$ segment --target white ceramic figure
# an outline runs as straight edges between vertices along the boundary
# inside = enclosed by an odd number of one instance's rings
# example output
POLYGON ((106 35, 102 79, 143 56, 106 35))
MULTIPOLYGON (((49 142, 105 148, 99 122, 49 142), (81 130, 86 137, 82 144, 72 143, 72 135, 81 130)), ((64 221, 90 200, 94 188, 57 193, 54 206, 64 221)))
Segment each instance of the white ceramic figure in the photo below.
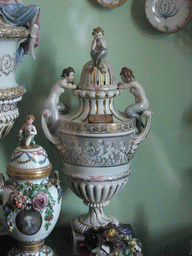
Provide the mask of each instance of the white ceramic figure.
POLYGON ((35 118, 33 115, 27 115, 26 118, 26 122, 19 131, 19 135, 18 135, 20 142, 21 140, 21 145, 23 145, 27 147, 29 147, 29 145, 35 145, 35 143, 34 138, 37 133, 36 127, 32 124, 34 122, 35 118))
POLYGON ((126 108, 125 113, 128 117, 132 118, 132 117, 136 119, 136 125, 139 132, 142 132, 144 125, 141 118, 143 112, 149 108, 149 103, 144 90, 142 86, 140 85, 138 81, 132 81, 133 74, 131 70, 125 67, 123 68, 122 69, 120 74, 121 76, 122 82, 118 83, 119 89, 129 89, 132 94, 134 95, 135 99, 135 104, 132 105, 126 108))
POLYGON ((50 112, 51 125, 54 126, 58 120, 59 118, 59 113, 62 112, 66 112, 67 108, 63 103, 59 101, 61 94, 63 94, 65 91, 64 87, 65 88, 74 89, 77 87, 75 83, 73 82, 74 78, 75 71, 74 70, 72 67, 67 67, 69 68, 64 69, 61 76, 63 78, 59 80, 52 86, 48 97, 46 100, 45 104, 45 108, 49 110, 50 112))
MULTIPOLYGON (((14 238, 17 242, 17 246, 8 253, 8 256, 29 256, 33 255, 46 256, 55 256, 53 250, 44 244, 44 240, 50 233, 53 229, 58 219, 60 213, 62 192, 60 185, 58 172, 55 171, 53 179, 49 178, 52 168, 45 149, 36 144, 27 146, 23 145, 18 146, 13 152, 7 170, 8 180, 5 180, 2 174, 0 174, 0 220, 8 234, 14 238)), ((22 128, 24 131, 35 128, 30 126, 22 128)))
POLYGON ((94 66, 96 66, 102 68, 101 62, 102 62, 105 57, 107 53, 106 45, 106 41, 104 40, 103 39, 104 32, 100 27, 96 27, 98 28, 93 29, 92 36, 93 34, 94 38, 91 45, 91 56, 94 62, 94 66))
POLYGON ((73 95, 79 98, 79 105, 78 109, 71 113, 64 115, 60 115, 55 128, 56 132, 52 133, 48 126, 47 109, 45 109, 42 115, 42 127, 46 136, 51 143, 61 152, 63 161, 63 169, 68 183, 73 192, 89 207, 89 212, 74 219, 72 227, 74 227, 75 231, 82 234, 91 227, 97 228, 106 225, 111 222, 118 225, 118 220, 112 216, 104 214, 103 207, 109 203, 111 199, 121 191, 127 182, 131 171, 130 162, 138 146, 146 137, 150 129, 152 112, 148 109, 141 114, 147 119, 141 132, 136 133, 136 120, 132 116, 131 118, 117 110, 114 103, 114 98, 122 93, 116 82, 115 75, 112 66, 107 62, 103 60, 92 56, 93 60, 86 63, 83 68, 81 75, 80 81, 76 89, 73 90, 73 95), (99 60, 97 64, 95 60, 99 60), (98 63, 102 65, 102 67, 98 63))

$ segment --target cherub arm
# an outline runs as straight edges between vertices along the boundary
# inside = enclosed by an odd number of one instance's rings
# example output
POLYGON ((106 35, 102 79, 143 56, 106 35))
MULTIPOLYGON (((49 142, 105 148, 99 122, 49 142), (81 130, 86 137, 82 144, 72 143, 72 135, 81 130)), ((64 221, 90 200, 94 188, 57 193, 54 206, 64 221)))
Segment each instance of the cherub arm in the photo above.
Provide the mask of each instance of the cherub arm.
POLYGON ((96 40, 94 38, 91 44, 91 50, 95 50, 96 46, 96 40))
POLYGON ((32 129, 31 134, 36 135, 37 133, 36 127, 34 126, 32 126, 32 129))
POLYGON ((22 133, 25 129, 25 125, 27 124, 24 124, 19 131, 19 134, 23 134, 22 133))
POLYGON ((122 81, 118 83, 118 88, 121 89, 128 89, 132 87, 130 83, 126 83, 122 81))

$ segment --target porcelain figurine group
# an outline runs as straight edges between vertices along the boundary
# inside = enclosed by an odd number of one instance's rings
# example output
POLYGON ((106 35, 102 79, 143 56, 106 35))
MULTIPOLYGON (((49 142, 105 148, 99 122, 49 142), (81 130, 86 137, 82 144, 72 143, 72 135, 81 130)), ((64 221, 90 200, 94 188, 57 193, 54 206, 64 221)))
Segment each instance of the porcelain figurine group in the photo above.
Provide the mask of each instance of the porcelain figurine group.
MULTIPOLYGON (((135 104, 132 105, 126 108, 125 113, 127 117, 136 119, 136 125, 139 133, 143 131, 144 125, 141 117, 143 112, 149 108, 149 103, 145 94, 143 87, 136 81, 131 81, 134 76, 132 70, 125 67, 121 70, 120 74, 122 81, 118 85, 118 89, 129 89, 135 98, 135 104)), ((46 101, 45 106, 51 113, 51 122, 53 126, 58 120, 60 111, 66 110, 66 106, 62 105, 64 104, 59 101, 61 94, 65 92, 64 88, 75 89, 78 87, 73 81, 75 72, 73 68, 69 67, 63 70, 62 79, 57 81, 52 87, 49 95, 46 101)), ((93 34, 94 38, 91 44, 91 55, 93 62, 93 67, 98 67, 102 74, 104 71, 102 67, 102 64, 107 54, 106 43, 103 39, 104 31, 100 27, 96 27, 98 28, 93 29, 92 36, 93 34)))
MULTIPOLYGON (((93 30, 94 39, 91 44, 91 51, 90 53, 92 60, 86 63, 83 68, 80 81, 77 85, 73 82, 74 75, 74 71, 71 67, 71 76, 64 76, 64 80, 60 80, 53 86, 45 103, 45 108, 42 115, 42 127, 46 136, 51 143, 61 152, 64 166, 63 170, 66 176, 68 184, 72 190, 89 208, 89 212, 74 219, 72 225, 74 232, 83 234, 91 228, 98 228, 112 223, 118 226, 119 222, 113 216, 105 215, 102 208, 109 203, 110 199, 120 192, 127 182, 131 171, 130 162, 140 142, 144 140, 150 130, 152 112, 149 109, 149 104, 143 88, 134 78, 133 72, 126 67, 122 68, 120 74, 122 82, 116 84, 115 75, 112 66, 104 60, 107 54, 106 42, 103 38, 104 32, 99 26, 93 30), (62 105, 59 99, 62 93, 64 93, 64 88, 69 88, 73 90, 73 95, 78 97, 79 101, 79 108, 71 113, 60 111, 62 105), (129 89, 135 98, 135 103, 127 107, 124 114, 119 112, 115 107, 114 102, 114 98, 121 94, 121 89, 129 89), (72 76, 72 80, 68 79, 72 76)), ((102 254, 101 249, 95 255, 115 255, 116 252, 102 254)), ((137 252, 133 255, 142 255, 137 252)), ((77 239, 75 235, 74 242, 77 239)))
MULTIPOLYGON (((91 228, 97 228, 110 224, 119 225, 118 220, 112 216, 105 215, 102 208, 109 203, 110 199, 123 189, 131 172, 130 163, 135 151, 140 143, 148 134, 151 123, 151 114, 148 101, 143 88, 134 78, 133 72, 126 67, 122 68, 120 74, 122 81, 117 84, 112 66, 104 60, 107 54, 107 47, 104 38, 104 31, 98 26, 92 33, 93 37, 90 54, 92 60, 86 63, 83 68, 80 81, 78 85, 74 83, 75 70, 71 66, 64 69, 59 80, 52 86, 49 94, 44 104, 45 108, 42 115, 42 127, 47 138, 62 154, 64 169, 68 184, 72 190, 89 208, 89 212, 78 217, 73 220, 72 229, 78 234, 83 234, 91 228), (115 107, 114 98, 121 94, 121 89, 129 89, 135 98, 135 104, 127 107, 124 114, 120 113, 115 107), (79 108, 69 115, 67 106, 60 101, 60 97, 66 89, 73 89, 73 95, 79 97, 79 108), (142 122, 145 117, 146 123, 142 122)), ((0 174, 0 216, 9 232, 18 242, 18 246, 12 249, 8 256, 48 255, 53 256, 53 251, 48 247, 44 245, 44 240, 53 228, 58 218, 61 206, 61 191, 58 173, 54 171, 54 179, 49 178, 52 167, 48 159, 46 151, 34 141, 34 137, 38 133, 33 123, 35 119, 33 115, 26 115, 26 122, 19 131, 18 136, 20 143, 13 153, 7 171, 10 180, 6 181, 0 174)), ((22 43, 17 51, 17 61, 22 61, 22 55, 28 53, 35 59, 34 49, 39 43, 39 7, 34 5, 24 6, 20 0, 13 1, 0 1, 0 26, 23 26, 27 28, 29 35, 26 41, 22 43)), ((103 254, 103 248, 93 250, 97 255, 116 255, 116 251, 105 250, 103 254)), ((133 255, 141 255, 135 248, 133 255)))

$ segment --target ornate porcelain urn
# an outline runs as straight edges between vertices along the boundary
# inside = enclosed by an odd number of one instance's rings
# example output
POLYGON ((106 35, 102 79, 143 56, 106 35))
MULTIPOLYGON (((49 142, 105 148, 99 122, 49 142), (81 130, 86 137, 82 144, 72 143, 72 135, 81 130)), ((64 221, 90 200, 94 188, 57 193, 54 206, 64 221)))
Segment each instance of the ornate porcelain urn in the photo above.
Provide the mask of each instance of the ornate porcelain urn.
MULTIPOLYGON (((82 234, 91 227, 97 227, 106 225, 111 222, 118 225, 118 220, 112 216, 105 215, 102 208, 109 203, 111 199, 121 191, 128 181, 129 176, 131 172, 130 162, 140 142, 145 139, 150 129, 152 112, 149 109, 149 104, 142 87, 137 81, 132 80, 133 74, 131 70, 127 68, 122 68, 121 73, 122 82, 117 84, 114 71, 111 65, 104 60, 107 53, 106 43, 103 39, 103 30, 99 27, 93 30, 93 34, 94 38, 91 45, 91 54, 92 60, 85 64, 83 68, 80 81, 77 86, 71 81, 67 81, 67 77, 74 75, 74 70, 64 76, 65 82, 61 80, 54 85, 48 98, 50 104, 46 103, 46 108, 42 115, 42 126, 45 134, 48 139, 60 152, 63 160, 63 169, 68 183, 73 192, 89 207, 89 212, 74 219, 73 224, 76 231, 82 234), (62 104, 54 102, 53 90, 57 84, 61 89, 65 87, 73 88, 73 95, 79 98, 79 108, 72 113, 62 114, 59 107, 62 104), (135 104, 126 108, 125 113, 119 112, 115 106, 115 98, 121 94, 122 89, 129 88, 131 93, 135 96, 135 104), (144 124, 141 118, 146 119, 144 124)), ((61 96, 55 91, 54 96, 61 96)))
POLYGON ((10 26, 6 26, 0 25, 0 46, 1 50, 0 55, 0 138, 6 136, 12 127, 16 119, 19 115, 19 111, 17 107, 17 103, 21 100, 23 95, 26 91, 26 87, 17 83, 15 78, 16 60, 16 51, 18 42, 22 39, 27 38, 29 33, 27 29, 23 27, 10 26))
POLYGON ((23 59, 23 54, 29 54, 35 59, 34 49, 39 43, 39 7, 34 5, 24 6, 21 1, 13 0, 10 1, 0 1, 0 71, 0 138, 1 138, 7 135, 14 123, 16 119, 19 115, 19 111, 17 107, 17 103, 21 100, 23 95, 26 91, 26 87, 16 82, 15 73, 16 67, 23 59), (18 42, 22 40, 22 41, 18 48, 18 42))
POLYGON ((53 229, 58 219, 60 213, 62 192, 60 185, 59 176, 57 171, 54 172, 54 178, 49 178, 52 168, 45 150, 42 146, 36 144, 34 140, 34 135, 36 134, 36 130, 32 123, 34 119, 33 115, 29 115, 26 120, 27 122, 22 128, 19 133, 19 137, 21 142, 19 146, 13 151, 10 162, 7 169, 8 180, 5 180, 2 174, 0 174, 0 220, 3 224, 9 235, 13 237, 17 242, 17 247, 13 248, 8 254, 8 256, 44 256, 51 256, 55 255, 52 249, 44 244, 44 240, 50 233, 53 229))

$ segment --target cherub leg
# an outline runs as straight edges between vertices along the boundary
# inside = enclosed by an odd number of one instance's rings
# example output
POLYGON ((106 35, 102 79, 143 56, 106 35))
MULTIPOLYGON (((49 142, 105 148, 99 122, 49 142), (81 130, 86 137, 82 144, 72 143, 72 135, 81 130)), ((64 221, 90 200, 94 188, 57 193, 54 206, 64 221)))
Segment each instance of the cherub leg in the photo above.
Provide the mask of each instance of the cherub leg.
POLYGON ((29 41, 29 45, 28 54, 29 54, 35 59, 36 59, 35 57, 34 50, 37 37, 39 29, 39 25, 36 22, 38 14, 39 13, 37 13, 30 22, 29 27, 29 34, 30 32, 29 41))
POLYGON ((132 105, 127 108, 126 107, 125 113, 127 117, 134 118, 136 119, 136 126, 139 132, 141 132, 142 131, 144 126, 142 121, 140 113, 142 112, 142 106, 141 108, 140 104, 134 104, 132 105))

